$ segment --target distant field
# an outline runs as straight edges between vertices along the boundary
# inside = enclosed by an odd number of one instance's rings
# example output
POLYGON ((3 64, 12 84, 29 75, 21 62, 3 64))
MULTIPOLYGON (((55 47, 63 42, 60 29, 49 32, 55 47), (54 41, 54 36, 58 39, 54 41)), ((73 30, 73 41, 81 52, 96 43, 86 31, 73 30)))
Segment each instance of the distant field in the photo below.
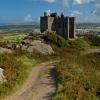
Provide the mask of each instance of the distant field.
POLYGON ((32 31, 37 29, 38 30, 39 30, 39 26, 37 25, 7 25, 5 26, 0 26, 0 34, 14 33, 22 33, 20 32, 28 33, 32 31))
POLYGON ((29 33, 33 31, 39 32, 40 30, 39 31, 39 26, 37 25, 7 25, 5 26, 0 26, 0 42, 6 41, 10 40, 8 41, 18 41, 24 37, 29 33))
POLYGON ((0 42, 9 41, 13 41, 13 42, 21 40, 21 39, 27 35, 26 33, 22 33, 18 34, 14 33, 10 33, 8 34, 0 35, 0 42))

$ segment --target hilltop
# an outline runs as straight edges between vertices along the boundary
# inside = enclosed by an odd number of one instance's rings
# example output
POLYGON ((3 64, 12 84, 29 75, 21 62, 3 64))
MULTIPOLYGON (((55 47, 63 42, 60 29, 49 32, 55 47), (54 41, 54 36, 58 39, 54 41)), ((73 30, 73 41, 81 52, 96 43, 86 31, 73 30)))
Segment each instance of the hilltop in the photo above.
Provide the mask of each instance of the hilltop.
MULTIPOLYGON (((31 71, 36 64, 40 64, 42 62, 59 60, 60 62, 61 63, 55 65, 53 69, 50 69, 42 72, 42 75, 39 71, 39 77, 37 82, 38 86, 34 85, 33 88, 36 87, 37 89, 41 88, 41 81, 45 79, 46 78, 47 79, 46 75, 50 75, 50 77, 55 77, 56 84, 55 82, 52 88, 56 88, 54 92, 56 93, 53 97, 51 96, 53 100, 59 100, 67 99, 71 100, 75 99, 84 100, 93 100, 98 99, 100 98, 99 91, 99 77, 100 61, 99 63, 100 57, 100 51, 99 53, 100 47, 100 37, 96 35, 89 35, 83 36, 73 40, 66 40, 62 37, 56 34, 51 32, 52 33, 42 34, 37 34, 29 33, 31 34, 26 34, 19 39, 14 39, 14 37, 18 36, 18 34, 14 34, 12 39, 12 35, 13 34, 8 34, 1 38, 3 41, 5 36, 7 36, 6 41, 10 41, 10 42, 0 41, 0 46, 3 48, 7 48, 8 44, 15 44, 9 49, 13 51, 13 52, 9 54, 2 54, 0 57, 0 67, 4 69, 4 74, 7 81, 6 83, 0 85, 0 91, 1 93, 0 98, 2 98, 17 90, 19 90, 19 87, 23 86, 23 82, 24 84, 26 79, 31 72, 31 71), (42 54, 36 50, 31 49, 33 50, 31 54, 21 48, 16 48, 16 44, 24 44, 24 46, 31 45, 31 44, 34 40, 37 41, 37 40, 42 41, 42 43, 49 45, 52 49, 54 53, 43 55, 45 54, 42 54), (54 76, 53 76, 49 73, 45 73, 52 70, 54 74, 54 76), (98 52, 95 50, 98 49, 98 52)), ((32 93, 32 94, 36 92, 34 89, 28 93, 32 93)), ((41 51, 43 44, 39 50, 41 51)), ((48 89, 48 91, 46 93, 50 91, 48 89)), ((37 45, 39 44, 34 44, 37 45)), ((43 92, 38 92, 41 93, 43 92)), ((36 96, 35 94, 34 97, 36 96)))

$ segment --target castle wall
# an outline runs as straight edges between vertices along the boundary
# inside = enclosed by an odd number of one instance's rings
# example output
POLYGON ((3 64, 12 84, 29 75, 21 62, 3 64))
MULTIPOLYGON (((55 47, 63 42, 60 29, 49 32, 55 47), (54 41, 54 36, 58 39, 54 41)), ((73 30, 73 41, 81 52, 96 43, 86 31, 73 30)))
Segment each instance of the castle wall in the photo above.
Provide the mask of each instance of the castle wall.
POLYGON ((62 18, 58 18, 56 21, 56 33, 62 36, 64 33, 63 27, 63 23, 61 19, 62 18))
POLYGON ((64 17, 63 13, 60 17, 56 15, 55 17, 55 14, 52 14, 52 16, 49 16, 45 13, 43 17, 41 17, 40 22, 40 26, 41 32, 49 31, 50 32, 54 31, 59 35, 65 38, 65 39, 74 38, 75 38, 75 18, 73 17, 64 17))
POLYGON ((66 17, 64 21, 64 35, 65 39, 69 39, 69 17, 66 17))
POLYGON ((74 17, 70 17, 69 20, 69 38, 75 38, 75 18, 74 17))
POLYGON ((55 18, 53 17, 48 17, 48 31, 51 32, 51 31, 55 31, 55 18))
POLYGON ((41 17, 40 20, 40 29, 41 33, 47 30, 48 28, 48 17, 41 17))
POLYGON ((54 17, 44 16, 46 17, 41 17, 40 20, 40 28, 41 32, 47 31, 52 32, 50 31, 55 31, 55 24, 54 17))

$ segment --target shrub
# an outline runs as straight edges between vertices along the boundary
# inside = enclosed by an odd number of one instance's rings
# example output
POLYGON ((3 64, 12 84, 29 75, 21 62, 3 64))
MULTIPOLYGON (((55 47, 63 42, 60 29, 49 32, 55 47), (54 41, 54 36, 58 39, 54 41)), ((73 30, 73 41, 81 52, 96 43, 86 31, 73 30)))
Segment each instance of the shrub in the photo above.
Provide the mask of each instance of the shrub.
POLYGON ((49 42, 54 44, 60 47, 66 47, 67 45, 67 41, 62 37, 53 32, 51 33, 47 33, 44 37, 46 41, 50 41, 49 42))
POLYGON ((83 50, 89 48, 91 46, 83 39, 79 39, 81 38, 71 41, 68 42, 71 48, 75 48, 81 50, 83 50))

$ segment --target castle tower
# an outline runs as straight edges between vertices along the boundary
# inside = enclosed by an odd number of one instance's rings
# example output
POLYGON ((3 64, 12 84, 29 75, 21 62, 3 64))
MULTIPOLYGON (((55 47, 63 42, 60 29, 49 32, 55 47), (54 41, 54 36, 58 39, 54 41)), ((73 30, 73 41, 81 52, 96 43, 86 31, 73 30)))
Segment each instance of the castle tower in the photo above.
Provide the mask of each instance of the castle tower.
POLYGON ((52 32, 50 31, 55 31, 55 25, 56 27, 55 23, 55 19, 54 15, 50 15, 50 17, 45 11, 44 16, 43 15, 40 19, 40 28, 41 32, 47 31, 52 32))
POLYGON ((75 17, 69 17, 69 38, 75 38, 75 17))
POLYGON ((51 13, 49 16, 45 11, 44 16, 43 15, 40 19, 40 28, 41 32, 49 31, 50 32, 54 31, 59 35, 65 38, 66 39, 70 39, 71 37, 71 39, 75 38, 75 17, 65 17, 63 13, 62 12, 61 16, 58 16, 57 13, 51 13))

